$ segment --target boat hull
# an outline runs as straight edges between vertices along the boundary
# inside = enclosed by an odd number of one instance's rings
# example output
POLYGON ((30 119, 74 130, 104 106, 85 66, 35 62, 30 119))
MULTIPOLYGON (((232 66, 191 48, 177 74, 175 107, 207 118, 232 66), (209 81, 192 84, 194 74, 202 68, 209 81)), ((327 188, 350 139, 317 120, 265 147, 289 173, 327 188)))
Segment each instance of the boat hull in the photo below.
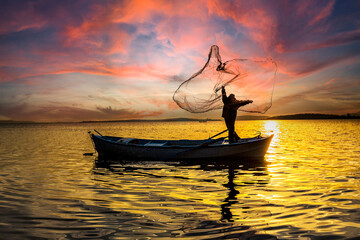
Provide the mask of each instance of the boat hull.
POLYGON ((196 159, 196 160, 219 159, 228 159, 233 157, 240 158, 263 158, 267 151, 272 139, 273 135, 266 137, 258 137, 246 139, 242 139, 240 142, 231 144, 225 143, 219 139, 220 142, 208 145, 204 146, 194 145, 171 146, 166 145, 160 146, 160 144, 154 145, 134 144, 118 141, 124 139, 108 136, 102 136, 91 134, 91 138, 94 144, 95 149, 100 157, 108 157, 127 160, 159 160, 163 161, 184 160, 186 161, 196 159))

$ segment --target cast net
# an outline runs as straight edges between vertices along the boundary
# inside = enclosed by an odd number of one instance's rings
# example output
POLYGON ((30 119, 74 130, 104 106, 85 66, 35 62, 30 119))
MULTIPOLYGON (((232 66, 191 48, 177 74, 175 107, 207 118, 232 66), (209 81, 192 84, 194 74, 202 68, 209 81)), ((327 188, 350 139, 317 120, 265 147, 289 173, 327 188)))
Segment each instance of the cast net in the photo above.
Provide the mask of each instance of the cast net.
POLYGON ((277 67, 276 63, 271 59, 234 59, 222 63, 218 45, 213 45, 210 50, 208 60, 203 68, 181 84, 173 95, 173 99, 179 107, 192 113, 202 113, 221 108, 223 107, 221 91, 222 86, 226 88, 227 97, 230 93, 235 94, 237 100, 253 100, 253 102, 237 109, 240 111, 256 113, 265 113, 271 106, 277 67))

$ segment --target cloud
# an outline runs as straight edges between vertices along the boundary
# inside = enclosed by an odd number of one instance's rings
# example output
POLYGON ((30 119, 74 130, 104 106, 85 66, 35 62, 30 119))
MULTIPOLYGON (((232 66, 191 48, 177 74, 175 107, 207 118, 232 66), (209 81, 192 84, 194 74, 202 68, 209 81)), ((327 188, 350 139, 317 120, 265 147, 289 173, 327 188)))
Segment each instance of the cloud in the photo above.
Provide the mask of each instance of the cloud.
POLYGON ((150 97, 146 98, 143 100, 150 104, 162 109, 171 110, 176 110, 178 109, 178 105, 171 99, 173 98, 166 98, 166 99, 158 97, 154 98, 148 98, 150 97))
POLYGON ((279 72, 284 73, 290 76, 297 77, 303 77, 336 65, 346 62, 352 63, 356 63, 359 61, 355 58, 360 54, 360 48, 355 49, 352 48, 348 49, 343 49, 341 52, 337 51, 328 51, 327 55, 323 54, 309 54, 300 58, 299 55, 293 55, 285 57, 280 57, 278 61, 279 68, 279 72))
POLYGON ((357 112, 360 107, 360 94, 358 90, 360 89, 360 83, 349 80, 332 78, 317 86, 302 90, 300 88, 296 88, 296 92, 281 96, 274 99, 272 113, 286 112, 288 114, 311 112, 334 113, 341 114, 357 112))
POLYGON ((330 47, 343 45, 351 43, 360 41, 360 30, 354 30, 352 31, 339 33, 332 36, 322 42, 312 43, 310 43, 299 49, 299 50, 304 51, 316 49, 321 48, 325 48, 330 47))
MULTIPOLYGON (((139 76, 143 78, 150 76, 166 79, 170 76, 185 73, 190 74, 184 66, 201 62, 203 54, 212 44, 217 43, 225 54, 244 49, 238 46, 245 44, 256 50, 254 43, 268 55, 282 59, 285 53, 300 52, 343 45, 360 41, 359 29, 353 26, 344 31, 345 27, 335 21, 344 15, 331 18, 335 10, 335 1, 295 1, 291 3, 272 1, 192 1, 185 4, 181 1, 110 1, 100 4, 95 1, 78 1, 74 3, 67 1, 61 4, 45 1, 28 2, 17 9, 15 4, 5 4, 3 11, 8 20, 0 24, 4 34, 1 65, 8 67, 22 67, 22 74, 15 69, 0 79, 4 81, 31 76, 75 72, 81 72, 98 75, 112 75, 122 77, 134 77, 141 73, 149 73, 139 76), (16 50, 19 46, 27 46, 20 51, 16 50), (30 25, 28 19, 32 20, 30 25), (18 56, 22 58, 20 62, 18 56)), ((230 57, 239 57, 240 53, 230 57)), ((260 51, 254 50, 250 55, 260 51)))
POLYGON ((311 26, 325 19, 330 16, 334 7, 335 1, 336 0, 331 0, 333 1, 328 1, 328 2, 319 13, 320 14, 315 15, 315 17, 310 21, 308 25, 311 26))
POLYGON ((45 122, 43 121, 54 121, 59 122, 63 121, 104 120, 137 119, 147 117, 152 117, 161 115, 164 112, 160 111, 137 111, 126 109, 113 109, 111 106, 107 107, 99 107, 95 110, 76 107, 70 106, 60 106, 48 105, 37 107, 35 107, 25 103, 20 104, 15 104, 8 106, 0 105, 0 116, 3 116, 3 118, 21 121, 29 120, 45 122))
MULTIPOLYGON (((278 62, 278 69, 283 83, 289 84, 307 76, 356 63, 360 47, 359 17, 360 7, 358 1, 337 1, 333 0, 305 1, 283 1, 269 0, 249 1, 191 0, 186 2, 179 0, 170 1, 138 0, 125 1, 67 0, 62 1, 32 0, 3 1, 0 10, 0 86, 5 92, 10 85, 14 95, 18 95, 25 88, 35 90, 31 93, 36 96, 38 89, 52 89, 55 82, 58 88, 67 89, 68 98, 78 101, 78 91, 82 93, 81 104, 85 105, 84 116, 112 117, 111 112, 130 110, 129 114, 144 116, 160 111, 173 111, 174 106, 168 102, 182 79, 187 79, 202 66, 211 45, 217 44, 225 60, 237 58, 272 57, 278 62), (140 103, 125 109, 122 104, 93 98, 89 104, 85 103, 86 92, 98 91, 103 95, 108 94, 115 99, 148 96, 150 100, 144 100, 144 105, 152 111, 146 113, 140 103), (96 86, 83 83, 82 79, 97 78, 96 86), (150 97, 158 88, 167 93, 161 97, 150 97), (106 116, 106 107, 101 111, 96 106, 113 106, 106 116), (82 83, 82 87, 73 87, 75 81, 82 83), (72 79, 76 75, 82 76, 72 79), (116 93, 112 89, 119 89, 116 93)), ((31 98, 26 101, 27 109, 38 108, 43 112, 29 111, 51 117, 50 112, 57 112, 46 104, 51 101, 50 95, 41 95, 44 102, 40 104, 31 98)), ((66 97, 57 100, 57 108, 63 107, 65 112, 76 119, 82 110, 67 107, 66 97)), ((10 99, 0 100, 0 104, 9 103, 10 99)), ((26 117, 23 111, 19 116, 26 117)))

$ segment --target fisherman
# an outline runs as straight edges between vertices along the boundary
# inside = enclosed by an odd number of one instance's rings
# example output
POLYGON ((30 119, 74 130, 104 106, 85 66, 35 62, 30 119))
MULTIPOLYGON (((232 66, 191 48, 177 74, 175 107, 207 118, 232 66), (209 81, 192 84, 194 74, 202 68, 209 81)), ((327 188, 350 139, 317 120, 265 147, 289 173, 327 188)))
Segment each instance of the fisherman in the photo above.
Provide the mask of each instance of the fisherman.
POLYGON ((229 139, 229 143, 234 143, 241 139, 239 137, 236 133, 235 130, 235 122, 237 114, 237 111, 239 107, 246 105, 253 102, 252 100, 236 100, 235 95, 230 93, 229 97, 226 96, 226 92, 224 86, 222 88, 222 100, 224 104, 222 113, 222 117, 224 118, 226 125, 228 129, 229 139))

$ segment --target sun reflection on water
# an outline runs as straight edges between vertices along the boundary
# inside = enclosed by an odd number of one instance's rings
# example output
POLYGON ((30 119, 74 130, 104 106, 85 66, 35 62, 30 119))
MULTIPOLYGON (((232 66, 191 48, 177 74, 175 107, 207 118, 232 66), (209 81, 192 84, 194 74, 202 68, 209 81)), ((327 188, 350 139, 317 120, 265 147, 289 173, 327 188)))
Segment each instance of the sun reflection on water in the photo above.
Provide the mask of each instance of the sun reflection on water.
POLYGON ((265 121, 264 126, 265 133, 269 135, 272 134, 274 134, 274 136, 272 140, 272 142, 277 142, 278 138, 279 140, 279 136, 281 133, 278 121, 274 121, 270 120, 272 121, 265 121))
MULTIPOLYGON (((204 239, 237 236, 233 234, 269 234, 280 239, 321 239, 345 239, 360 235, 359 213, 360 206, 359 201, 360 177, 359 172, 360 134, 359 121, 289 121, 281 120, 276 121, 236 121, 236 130, 242 138, 254 136, 260 130, 263 135, 274 135, 269 149, 262 162, 244 161, 235 166, 204 164, 187 165, 164 163, 118 163, 107 167, 94 164, 94 157, 83 156, 82 152, 92 152, 92 146, 87 135, 88 129, 96 129, 105 135, 159 139, 205 139, 224 130, 225 122, 135 123, 111 123, 52 125, 31 125, 20 128, 0 128, 0 151, 2 158, 2 174, 0 178, 0 185, 4 219, 0 219, 0 231, 4 237, 1 225, 7 224, 17 235, 22 230, 24 238, 62 238, 65 231, 71 239, 86 235, 101 238, 116 238, 137 236, 144 239, 150 236, 160 239, 169 239, 173 236, 178 236, 182 239, 204 239), (19 219, 33 220, 19 224, 19 219)), ((6 236, 14 236, 10 229, 6 236)))

